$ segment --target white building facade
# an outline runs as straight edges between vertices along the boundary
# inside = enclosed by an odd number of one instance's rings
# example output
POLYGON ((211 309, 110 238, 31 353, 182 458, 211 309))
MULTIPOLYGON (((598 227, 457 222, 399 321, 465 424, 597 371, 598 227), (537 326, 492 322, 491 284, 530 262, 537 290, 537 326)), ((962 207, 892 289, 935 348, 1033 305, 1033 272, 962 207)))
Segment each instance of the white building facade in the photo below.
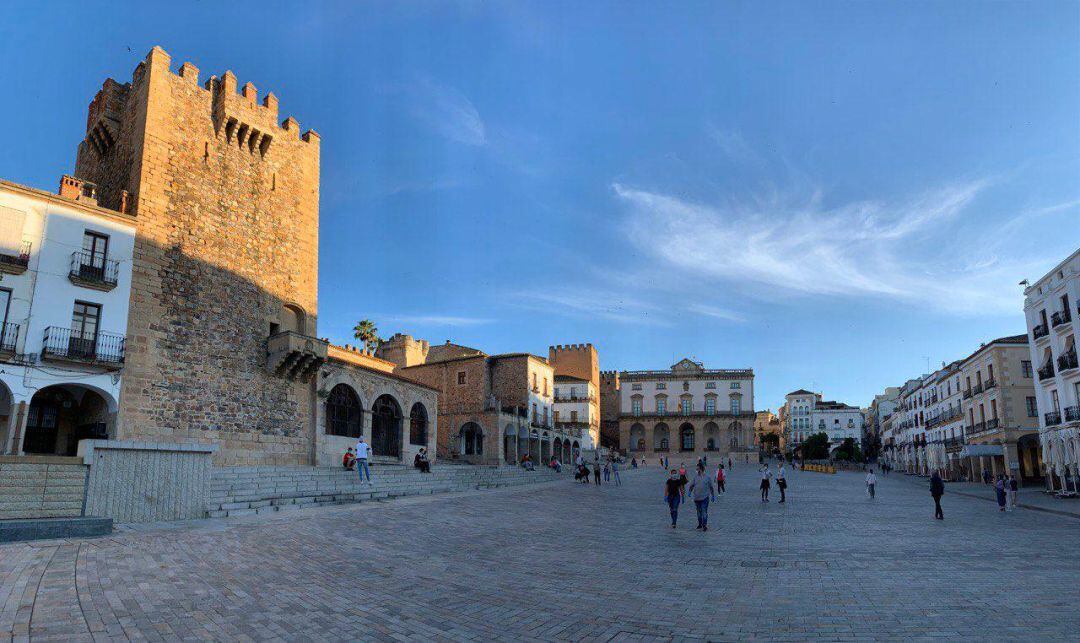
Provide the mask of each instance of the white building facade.
POLYGON ((1047 488, 1054 490, 1076 491, 1080 487, 1077 480, 1080 467, 1080 368, 1078 364, 1076 339, 1080 333, 1080 254, 1079 249, 1046 275, 1026 288, 1024 308, 1029 338, 1031 362, 1036 371, 1035 384, 1036 398, 1039 415, 1039 435, 1047 488))
POLYGON ((865 415, 863 409, 834 401, 822 400, 821 394, 799 389, 785 396, 785 414, 788 424, 787 430, 792 439, 792 446, 796 447, 803 442, 811 435, 818 433, 827 433, 831 449, 839 447, 846 438, 852 438, 861 450, 865 424, 865 415))
POLYGON ((599 436, 598 391, 591 381, 564 375, 555 375, 553 406, 554 412, 554 427, 558 435, 571 437, 580 441, 581 448, 585 451, 592 451, 599 447, 599 436))
POLYGON ((75 455, 79 439, 114 437, 124 356, 135 229, 134 217, 97 207, 93 186, 64 176, 60 196, 0 180, 0 313, 3 317, 0 338, 0 453, 75 455))

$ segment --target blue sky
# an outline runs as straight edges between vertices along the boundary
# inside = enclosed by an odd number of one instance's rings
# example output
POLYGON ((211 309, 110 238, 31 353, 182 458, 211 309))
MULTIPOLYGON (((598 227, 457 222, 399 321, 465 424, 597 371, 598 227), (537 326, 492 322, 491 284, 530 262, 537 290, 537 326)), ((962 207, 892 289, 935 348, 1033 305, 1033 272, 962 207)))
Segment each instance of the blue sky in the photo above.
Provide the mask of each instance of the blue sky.
POLYGON ((0 177, 49 189, 72 167, 88 103, 107 75, 124 81, 153 44, 161 44, 178 64, 190 59, 206 76, 228 70, 279 96, 282 111, 323 136, 319 334, 345 343, 356 320, 370 316, 386 335, 400 330, 438 342, 448 339, 494 352, 529 351, 544 355, 549 344, 591 341, 599 347, 603 369, 663 368, 688 355, 713 367, 753 367, 757 375, 757 408, 776 407, 785 392, 805 386, 850 403, 865 405, 878 390, 968 353, 989 338, 1024 332, 1020 279, 1039 277, 1080 245, 1080 3, 1074 2, 511 3, 264 3, 6 4, 0 27, 0 85, 8 89, 0 113, 8 129, 0 177))

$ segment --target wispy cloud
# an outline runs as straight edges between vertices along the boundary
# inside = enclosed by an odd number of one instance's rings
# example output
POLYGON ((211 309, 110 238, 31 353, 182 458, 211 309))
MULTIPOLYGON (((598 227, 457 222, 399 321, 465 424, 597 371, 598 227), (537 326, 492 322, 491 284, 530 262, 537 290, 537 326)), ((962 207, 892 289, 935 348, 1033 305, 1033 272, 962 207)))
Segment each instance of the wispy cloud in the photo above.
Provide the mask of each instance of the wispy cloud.
POLYGON ((393 323, 408 326, 439 326, 460 327, 479 326, 493 323, 498 320, 492 318, 446 315, 433 315, 419 314, 417 315, 373 315, 372 318, 381 320, 382 323, 393 323))
POLYGON ((548 313, 583 318, 598 318, 617 322, 641 325, 669 325, 661 309, 655 305, 617 293, 577 288, 568 288, 564 287, 552 288, 553 292, 538 290, 530 290, 514 293, 513 300, 523 307, 548 313))
POLYGON ((745 321, 745 317, 735 312, 729 310, 702 304, 693 304, 687 307, 687 311, 695 314, 731 322, 741 323, 745 321))
POLYGON ((890 297, 920 303, 938 311, 954 313, 1016 312, 1020 295, 1015 285, 1027 264, 980 255, 976 239, 955 239, 943 234, 989 184, 982 180, 953 183, 896 203, 861 201, 825 208, 823 191, 816 189, 799 197, 787 197, 778 192, 714 204, 699 203, 677 196, 615 183, 612 190, 628 209, 625 229, 632 243, 659 261, 661 266, 704 279, 751 286, 753 294, 769 300, 805 295, 890 297))
POLYGON ((448 139, 471 146, 484 146, 487 142, 487 135, 484 121, 476 108, 466 95, 455 88, 435 81, 426 77, 420 77, 408 85, 394 88, 395 91, 405 94, 408 113, 417 120, 448 139))

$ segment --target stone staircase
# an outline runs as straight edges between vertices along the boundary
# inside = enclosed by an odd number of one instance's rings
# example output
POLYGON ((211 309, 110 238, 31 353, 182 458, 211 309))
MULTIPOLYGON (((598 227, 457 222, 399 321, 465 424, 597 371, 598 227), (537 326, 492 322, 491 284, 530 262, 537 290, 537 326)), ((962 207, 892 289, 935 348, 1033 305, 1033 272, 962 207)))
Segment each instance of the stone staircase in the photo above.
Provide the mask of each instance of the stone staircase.
POLYGON ((231 517, 301 509, 307 507, 360 502, 398 497, 503 487, 552 481, 567 478, 566 473, 559 474, 547 469, 530 472, 514 467, 470 466, 442 466, 437 462, 429 475, 402 465, 379 465, 372 468, 373 484, 360 484, 357 472, 331 467, 236 467, 214 469, 212 473, 208 517, 231 517))

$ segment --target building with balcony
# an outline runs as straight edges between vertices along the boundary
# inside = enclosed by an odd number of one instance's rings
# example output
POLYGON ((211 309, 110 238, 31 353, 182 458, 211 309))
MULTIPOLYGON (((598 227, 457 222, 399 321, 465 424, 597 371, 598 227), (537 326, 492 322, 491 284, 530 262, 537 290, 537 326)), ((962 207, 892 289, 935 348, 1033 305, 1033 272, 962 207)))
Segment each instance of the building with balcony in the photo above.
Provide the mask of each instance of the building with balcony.
POLYGON ((582 450, 582 438, 574 437, 573 431, 556 429, 554 418, 554 370, 547 359, 527 353, 489 355, 477 349, 448 342, 441 345, 433 345, 405 334, 396 334, 379 346, 376 356, 394 365, 393 374, 436 390, 439 396, 437 450, 439 457, 479 464, 515 464, 527 453, 535 463, 546 462, 553 456, 568 464, 582 450))
POLYGON ((747 461, 758 453, 753 438, 754 406, 754 375, 752 369, 707 369, 700 363, 685 358, 666 370, 624 371, 619 373, 620 409, 619 422, 620 444, 630 457, 651 459, 664 455, 674 462, 685 462, 690 466, 698 457, 737 458, 747 461))
POLYGON ((601 446, 600 390, 601 380, 598 353, 592 343, 549 346, 548 361, 553 369, 555 383, 553 413, 557 439, 576 438, 580 443, 581 450, 589 454, 601 446))
POLYGON ((1046 487, 1052 490, 1074 492, 1080 488, 1080 366, 1077 355, 1077 338, 1080 334, 1080 248, 1044 276, 1026 288, 1024 309, 1029 337, 1030 363, 1035 373, 1034 384, 1038 418, 1039 437, 1046 487))
POLYGON ((999 338, 982 345, 960 364, 960 378, 963 384, 962 403, 965 445, 961 453, 969 481, 981 480, 984 470, 995 476, 1001 474, 1016 475, 1021 484, 1039 484, 1041 477, 1041 461, 1038 439, 1038 421, 1028 338, 1027 334, 999 338))
POLYGON ((799 389, 786 395, 783 414, 789 424, 788 431, 792 438, 791 447, 796 448, 811 435, 818 433, 827 433, 832 450, 839 447, 846 438, 853 438, 857 446, 862 446, 864 423, 863 410, 857 407, 829 400, 823 400, 821 394, 799 389))
POLYGON ((116 437, 122 371, 127 355, 126 329, 131 287, 135 223, 132 216, 98 207, 95 185, 64 176, 58 195, 0 180, 0 370, 0 454, 75 455, 80 439, 116 437))

